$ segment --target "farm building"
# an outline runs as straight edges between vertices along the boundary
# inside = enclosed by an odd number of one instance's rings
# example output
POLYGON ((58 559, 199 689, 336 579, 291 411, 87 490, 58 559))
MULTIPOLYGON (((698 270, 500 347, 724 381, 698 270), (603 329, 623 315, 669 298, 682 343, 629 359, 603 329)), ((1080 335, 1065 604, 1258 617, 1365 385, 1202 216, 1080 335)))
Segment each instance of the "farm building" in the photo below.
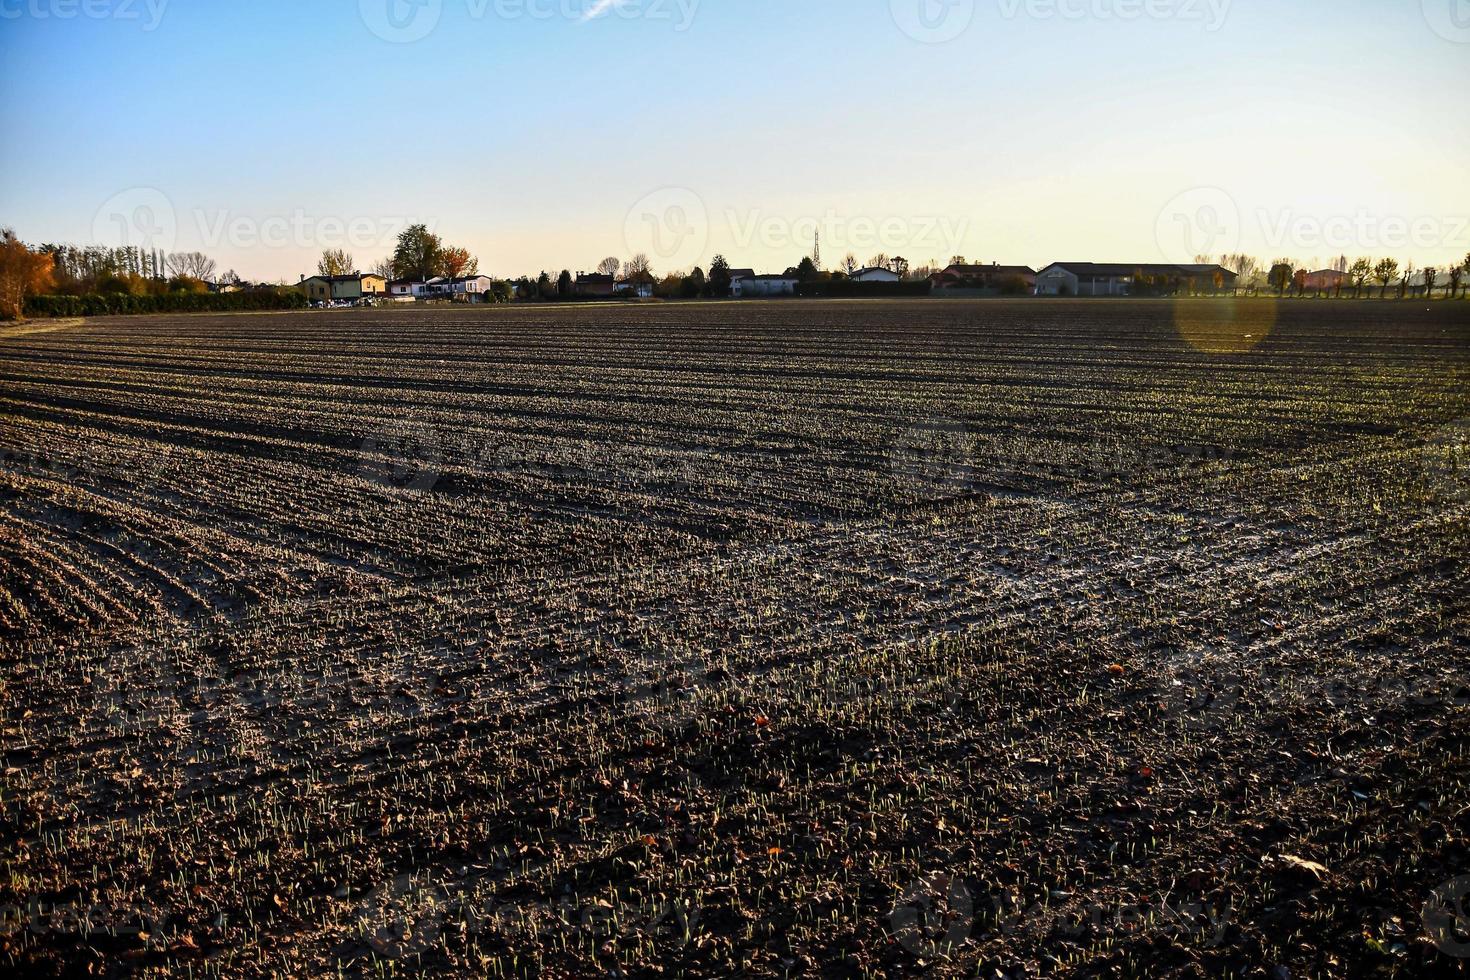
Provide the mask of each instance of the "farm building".
POLYGON ((799 279, 793 274, 769 274, 744 277, 732 283, 732 294, 737 297, 754 297, 761 296, 794 295, 799 279))
POLYGON ((1347 287, 1350 283, 1347 273, 1336 270, 1319 270, 1319 271, 1303 274, 1303 289, 1310 291, 1332 291, 1347 287))
POLYGON ((374 274, 356 274, 331 276, 320 275, 303 278, 300 285, 311 302, 333 302, 356 301, 369 296, 380 296, 388 294, 388 282, 384 277, 374 274))
POLYGON ((1036 291, 1037 272, 1028 266, 1002 266, 996 262, 989 265, 975 264, 954 264, 930 277, 931 291, 941 295, 963 295, 975 293, 994 294, 1005 292, 1017 294, 1026 294, 1036 291))
POLYGON ((601 296, 610 297, 614 295, 616 281, 614 276, 601 274, 579 272, 574 282, 574 292, 580 296, 601 296))
POLYGON ((1237 274, 1217 265, 1065 262, 1048 265, 1036 277, 1036 294, 1042 296, 1072 296, 1087 297, 1171 294, 1180 292, 1207 293, 1234 290, 1237 274))
POLYGON ((897 282, 901 281, 900 275, 888 268, 876 267, 870 267, 854 271, 849 278, 855 282, 897 282))

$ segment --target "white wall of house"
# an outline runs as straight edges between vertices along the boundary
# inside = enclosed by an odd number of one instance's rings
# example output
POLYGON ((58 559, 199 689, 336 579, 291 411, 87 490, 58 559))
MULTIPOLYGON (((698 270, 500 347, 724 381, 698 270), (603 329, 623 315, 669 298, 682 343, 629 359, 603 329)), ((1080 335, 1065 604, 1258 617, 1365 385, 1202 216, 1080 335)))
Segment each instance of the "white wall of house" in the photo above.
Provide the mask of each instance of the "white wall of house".
POLYGON ((852 277, 853 281, 866 282, 900 282, 902 277, 888 269, 863 269, 854 273, 852 277))
POLYGON ((1080 277, 1063 267, 1054 266, 1044 269, 1037 277, 1037 296, 1127 296, 1131 294, 1131 276, 1092 276, 1080 277))
POLYGON ((1079 282, 1077 277, 1065 269, 1059 266, 1050 266, 1038 273, 1037 280, 1037 295, 1045 296, 1078 295, 1079 282))
POLYGON ((1128 296, 1131 292, 1131 281, 1128 277, 1108 276, 1106 277, 1095 277, 1092 282, 1083 284, 1081 288, 1083 293, 1090 296, 1128 296))
POLYGON ((472 297, 490 293, 493 280, 488 276, 480 275, 452 281, 444 277, 437 277, 423 284, 418 294, 441 297, 467 295, 472 297))
POLYGON ((1082 277, 1059 265, 1045 267, 1037 276, 1037 296, 1079 296, 1083 297, 1106 296, 1129 296, 1132 292, 1132 277, 1121 275, 1094 275, 1089 273, 1082 277))
POLYGON ((422 298, 434 296, 461 295, 479 296, 491 293, 494 280, 490 276, 481 275, 467 278, 464 282, 449 283, 444 277, 437 277, 426 282, 394 283, 389 287, 392 298, 422 298))

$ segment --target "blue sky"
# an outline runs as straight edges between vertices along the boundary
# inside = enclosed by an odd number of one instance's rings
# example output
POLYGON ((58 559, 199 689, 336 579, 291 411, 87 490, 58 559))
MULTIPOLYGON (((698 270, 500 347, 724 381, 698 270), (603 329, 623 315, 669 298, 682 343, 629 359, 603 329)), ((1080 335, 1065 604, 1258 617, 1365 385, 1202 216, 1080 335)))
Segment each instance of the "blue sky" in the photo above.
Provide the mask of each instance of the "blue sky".
POLYGON ((230 4, 185 0, 0 0, 0 129, 6 141, 0 219, 30 241, 133 241, 207 252, 248 278, 296 279, 325 247, 346 246, 364 269, 390 251, 393 232, 417 220, 475 252, 494 275, 593 267, 602 256, 649 252, 657 271, 684 268, 722 251, 737 265, 776 270, 795 263, 820 229, 829 267, 845 253, 1044 264, 1055 259, 1158 260, 1238 250, 1315 264, 1342 252, 1441 263, 1470 251, 1470 112, 1470 3, 1465 0, 857 0, 623 0, 593 17, 595 0, 267 0, 230 4))

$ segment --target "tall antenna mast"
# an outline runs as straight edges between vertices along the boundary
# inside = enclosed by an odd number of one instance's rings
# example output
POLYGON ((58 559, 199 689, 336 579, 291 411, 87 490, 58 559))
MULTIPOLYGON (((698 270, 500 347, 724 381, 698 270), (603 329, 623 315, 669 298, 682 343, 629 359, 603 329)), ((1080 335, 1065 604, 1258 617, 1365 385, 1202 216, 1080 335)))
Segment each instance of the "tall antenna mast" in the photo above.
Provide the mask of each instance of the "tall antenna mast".
POLYGON ((813 263, 816 269, 820 271, 822 267, 820 241, 820 233, 818 230, 815 234, 814 250, 812 256, 813 263))

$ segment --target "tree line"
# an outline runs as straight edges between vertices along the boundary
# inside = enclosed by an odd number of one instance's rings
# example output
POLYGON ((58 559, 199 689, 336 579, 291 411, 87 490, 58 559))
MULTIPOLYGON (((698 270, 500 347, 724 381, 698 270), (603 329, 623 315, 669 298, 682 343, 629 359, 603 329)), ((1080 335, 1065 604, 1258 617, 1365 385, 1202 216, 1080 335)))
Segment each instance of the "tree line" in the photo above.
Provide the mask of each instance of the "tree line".
MULTIPOLYGON (((43 296, 115 298, 81 304, 84 308, 165 309, 180 305, 175 296, 207 293, 211 282, 244 285, 232 269, 215 278, 216 262, 201 252, 165 252, 138 248, 45 244, 31 249, 9 229, 0 229, 0 319, 16 319, 24 315, 28 300, 43 296), (120 297, 152 298, 150 302, 124 302, 120 297)), ((1237 292, 1340 296, 1389 298, 1434 297, 1437 289, 1449 299, 1470 295, 1470 253, 1462 263, 1416 269, 1411 261, 1340 257, 1332 264, 1330 281, 1312 282, 1313 273, 1288 258, 1275 259, 1267 268, 1251 255, 1221 255, 1217 264, 1238 274, 1237 292)), ((479 260, 465 248, 448 244, 421 223, 399 233, 392 253, 375 264, 371 271, 388 279, 424 281, 438 277, 457 278, 478 275, 479 260)), ((731 264, 720 254, 708 267, 657 275, 646 253, 623 260, 608 256, 597 265, 597 273, 622 284, 647 288, 663 298, 722 298, 732 295, 731 264)), ((546 271, 513 279, 493 279, 489 297, 498 302, 573 299, 579 295, 573 273, 563 268, 556 276, 546 271)), ((838 282, 852 277, 862 267, 850 252, 837 270, 825 271, 811 255, 784 271, 803 284, 838 282)), ((933 264, 912 268, 905 258, 878 254, 870 258, 865 267, 887 269, 902 279, 919 281, 940 270, 933 264)), ((323 251, 316 270, 323 276, 357 275, 353 256, 340 248, 323 251)), ((285 283, 255 288, 280 293, 299 291, 285 283)), ((966 265, 963 256, 953 256, 950 265, 966 265)), ((52 303, 50 308, 66 309, 78 304, 52 303)), ((1196 256, 1196 263, 1211 264, 1209 257, 1196 256)))
MULTIPOLYGON (((1340 297, 1348 293, 1354 298, 1372 297, 1375 289, 1379 299, 1416 297, 1433 298, 1438 288, 1448 299, 1463 298, 1470 292, 1470 253, 1460 263, 1416 269, 1412 260, 1401 265, 1397 259, 1363 257, 1351 261, 1345 256, 1338 257, 1327 270, 1314 270, 1298 265, 1291 258, 1277 258, 1265 270, 1254 257, 1241 254, 1221 256, 1219 264, 1239 275, 1237 289, 1253 293, 1268 289, 1283 297, 1289 294, 1340 297), (1322 273, 1329 274, 1315 283, 1312 277, 1322 273)), ((1196 257, 1197 261, 1209 261, 1204 257, 1196 257)))
MULTIPOLYGON (((721 254, 713 257, 707 273, 700 265, 686 271, 673 271, 660 275, 654 272, 647 254, 639 253, 626 260, 608 257, 599 262, 595 270, 598 275, 609 277, 621 284, 650 286, 654 296, 665 298, 728 298, 732 293, 733 280, 730 262, 721 254)), ((557 300, 574 298, 578 295, 575 276, 564 268, 557 276, 544 270, 535 276, 523 276, 508 282, 513 295, 517 300, 557 300)), ((863 267, 850 252, 837 270, 823 270, 812 256, 803 257, 796 265, 785 268, 784 274, 803 284, 845 281, 863 267)), ((879 253, 869 259, 866 268, 879 268, 891 271, 901 279, 916 281, 925 280, 940 269, 932 264, 912 269, 907 259, 879 253)), ((956 255, 950 264, 964 264, 964 258, 956 255)))
MULTIPOLYGON (((731 267, 721 254, 712 261, 708 275, 700 266, 683 273, 673 272, 657 277, 647 254, 638 253, 625 260, 611 256, 599 261, 595 273, 630 288, 629 295, 636 295, 636 287, 649 287, 655 296, 667 298, 720 298, 730 296, 732 282, 731 267)), ((522 276, 509 283, 517 300, 565 300, 579 296, 577 280, 569 270, 563 269, 555 276, 544 270, 536 276, 522 276)))
MULTIPOLYGON (((199 251, 173 252, 135 247, 77 246, 48 243, 32 248, 20 240, 11 228, 0 229, 0 319, 20 319, 29 305, 42 296, 59 300, 40 306, 46 310, 164 310, 197 308, 200 304, 184 297, 209 295, 211 282, 241 283, 233 269, 216 278, 216 262, 199 251)), ((285 286, 262 286, 261 290, 279 294, 285 286)))
POLYGON ((139 249, 45 245, 31 249, 8 228, 0 229, 0 320, 16 320, 27 316, 75 316, 111 313, 200 312, 252 309, 291 309, 305 304, 300 291, 268 287, 246 293, 216 294, 209 291, 206 278, 213 274, 214 262, 199 252, 167 253, 139 249))

